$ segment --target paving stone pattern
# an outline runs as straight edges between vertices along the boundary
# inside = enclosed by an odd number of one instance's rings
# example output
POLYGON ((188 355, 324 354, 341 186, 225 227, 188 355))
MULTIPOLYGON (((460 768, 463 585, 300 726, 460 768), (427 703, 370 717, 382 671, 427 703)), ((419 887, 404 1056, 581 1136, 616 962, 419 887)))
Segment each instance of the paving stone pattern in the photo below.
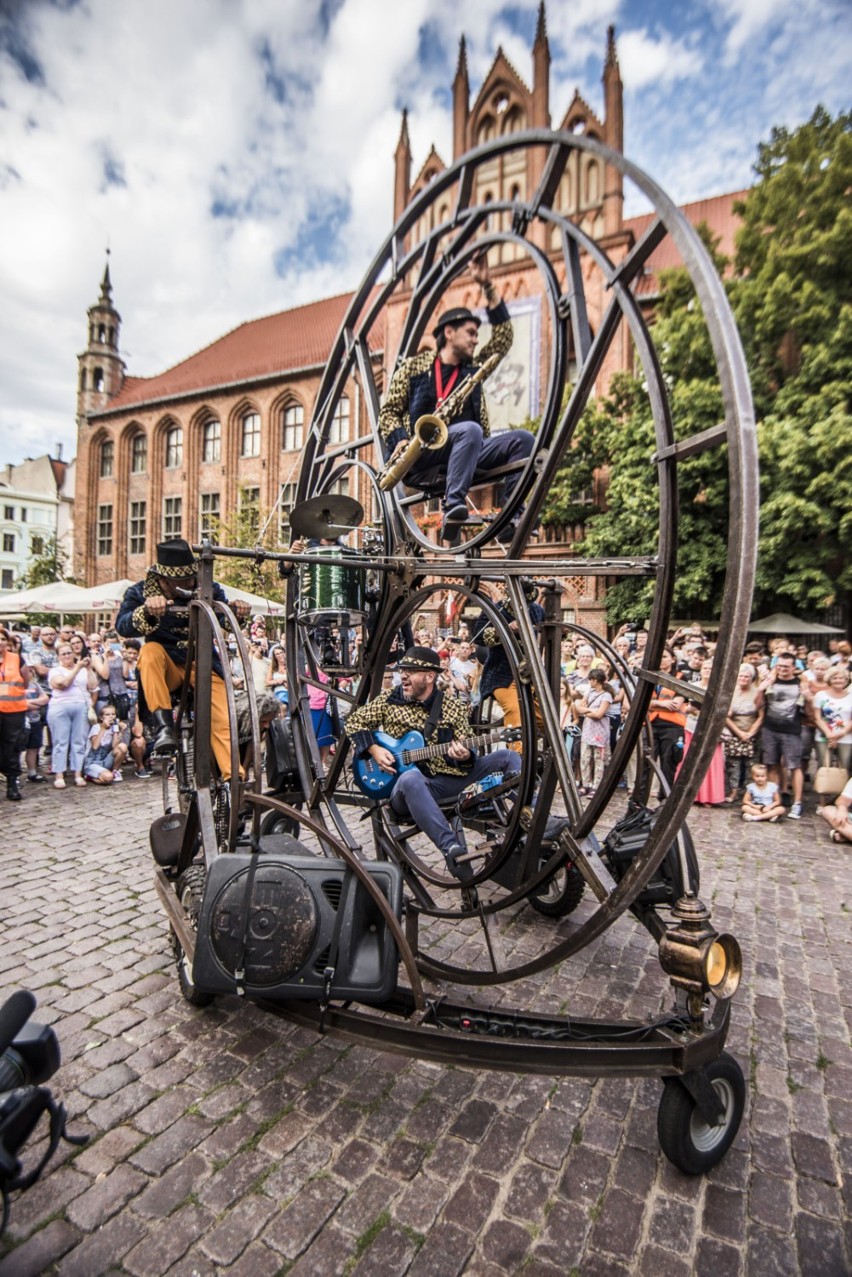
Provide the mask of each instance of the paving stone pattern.
MULTIPOLYGON (((10 1227, 0 1245, 0 1277, 192 1274, 409 1274, 413 1277, 523 1273, 530 1277, 606 1274, 839 1277, 850 1272, 852 1135, 849 852, 833 847, 815 816, 771 826, 744 826, 730 810, 699 810, 690 823, 702 856, 703 890, 717 926, 738 935, 747 965, 729 1042, 750 1082, 747 1118, 728 1157, 706 1178, 685 1177, 664 1160, 656 1140, 657 1080, 559 1080, 448 1068, 321 1038, 232 997, 194 1010, 179 995, 162 911, 153 889, 146 830, 158 808, 158 783, 127 782, 121 789, 27 793, 24 804, 5 808, 0 873, 0 987, 31 988, 39 999, 38 1019, 55 1024, 64 1053, 59 1082, 76 1130, 92 1136, 83 1151, 64 1147, 41 1182, 13 1200, 10 1227)), ((494 995, 508 1005, 639 1016, 668 1004, 667 988, 648 936, 625 918, 563 967, 494 995)), ((524 906, 503 919, 504 943, 513 958, 534 953, 589 914, 586 900, 575 917, 554 925, 524 906)), ((480 961, 482 936, 468 923, 429 932, 433 952, 480 961)))

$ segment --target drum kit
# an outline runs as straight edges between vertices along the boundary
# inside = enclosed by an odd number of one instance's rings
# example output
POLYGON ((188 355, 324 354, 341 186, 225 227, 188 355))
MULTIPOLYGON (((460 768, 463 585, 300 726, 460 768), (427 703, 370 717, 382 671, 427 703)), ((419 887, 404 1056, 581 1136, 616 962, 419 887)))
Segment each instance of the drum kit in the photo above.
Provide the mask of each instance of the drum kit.
MULTIPOLYGON (((237 626, 228 609, 211 598, 217 554, 278 560, 286 585, 286 643, 294 792, 270 794, 251 770, 229 781, 226 838, 216 825, 208 749, 189 747, 177 759, 180 813, 152 834, 158 891, 172 927, 182 994, 199 1005, 224 991, 247 995, 273 1014, 376 1048, 467 1067, 579 1076, 653 1075, 664 1081, 657 1131, 665 1154, 685 1172, 705 1172, 721 1159, 736 1136, 746 1099, 742 1070, 724 1048, 742 964, 736 939, 719 931, 699 895, 697 866, 685 821, 727 714, 748 623, 757 543, 757 449, 747 371, 724 288, 701 240, 674 204, 647 175, 591 136, 539 130, 489 141, 437 176, 403 213, 353 297, 325 369, 303 455, 291 528, 308 548, 276 553, 202 545, 190 654, 198 666, 194 731, 201 742, 211 720, 202 695, 213 649, 237 626), (380 374, 368 340, 382 307, 397 290, 408 307, 399 338, 399 359, 417 353, 445 291, 483 248, 526 254, 541 280, 546 387, 533 455, 520 464, 511 497, 491 522, 473 521, 464 546, 435 544, 422 517, 425 495, 381 485, 380 374), (451 879, 414 829, 351 781, 351 751, 343 735, 327 766, 321 759, 308 708, 314 692, 325 694, 341 715, 377 696, 400 637, 443 590, 459 608, 477 612, 505 653, 520 711, 521 777, 486 794, 471 795, 450 814, 474 840, 469 881, 451 879), (644 377, 655 437, 648 478, 659 508, 656 553, 603 558, 530 552, 531 536, 611 348, 628 330, 644 377), (674 787, 668 793, 647 750, 647 713, 670 623, 676 571, 679 469, 690 457, 717 449, 727 471, 729 545, 716 660, 695 735, 674 787), (680 438, 650 324, 631 287, 666 236, 681 257, 706 321, 727 415, 722 426, 680 438), (577 1015, 537 1005, 532 977, 571 961, 629 912, 644 927, 672 989, 672 1006, 652 1019, 577 1015), (581 802, 559 721, 560 647, 566 631, 590 641, 608 659, 629 696, 629 710, 595 795, 581 802), (616 261, 554 204, 566 167, 588 157, 629 177, 657 214, 644 238, 616 261), (641 669, 632 670, 604 638, 563 615, 562 580, 632 577, 649 581, 648 638, 641 669), (505 159, 543 176, 528 201, 475 203, 478 171, 505 159), (354 379, 367 428, 344 444, 331 436, 336 410, 354 379), (541 914, 538 950, 506 942, 514 919, 530 906, 541 914), (537 630, 529 617, 523 581, 534 575, 546 616, 537 630), (590 323, 586 287, 592 272, 602 275, 605 310, 590 323), (618 783, 633 758, 640 762, 627 811, 618 783), (488 989, 515 984, 518 996, 490 1004, 488 989), (541 244, 562 244, 557 270, 541 244), (493 601, 500 584, 514 619, 493 601), (665 796, 649 815, 651 784, 665 796)), ((262 756, 255 712, 253 758, 262 756)))
POLYGON ((351 624, 360 624, 366 616, 367 573, 365 569, 346 566, 340 559, 356 553, 346 546, 338 543, 338 539, 358 529, 364 520, 364 510, 359 502, 343 494, 329 494, 307 499, 290 512, 290 527, 297 536, 319 543, 312 546, 313 562, 301 565, 299 576, 298 608, 301 621, 308 626, 346 628, 351 624))

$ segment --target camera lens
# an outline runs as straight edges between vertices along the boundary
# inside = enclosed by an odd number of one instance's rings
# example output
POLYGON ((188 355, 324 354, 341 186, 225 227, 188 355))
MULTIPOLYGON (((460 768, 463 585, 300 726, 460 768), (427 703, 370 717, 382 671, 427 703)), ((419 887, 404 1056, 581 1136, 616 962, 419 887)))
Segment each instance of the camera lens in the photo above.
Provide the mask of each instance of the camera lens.
POLYGON ((0 1093, 12 1090, 21 1086, 27 1085, 30 1081, 26 1064, 22 1056, 14 1048, 9 1048, 0 1058, 0 1093))

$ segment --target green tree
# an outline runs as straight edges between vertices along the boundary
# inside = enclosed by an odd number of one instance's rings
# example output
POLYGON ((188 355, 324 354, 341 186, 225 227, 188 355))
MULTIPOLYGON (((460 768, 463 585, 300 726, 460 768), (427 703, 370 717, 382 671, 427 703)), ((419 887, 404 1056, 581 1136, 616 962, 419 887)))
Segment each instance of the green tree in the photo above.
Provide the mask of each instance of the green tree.
MULTIPOLYGON (((269 518, 269 512, 245 496, 245 488, 240 495, 236 511, 228 517, 215 520, 209 534, 212 542, 227 548, 249 550, 274 550, 279 548, 276 535, 277 517, 269 518)), ((275 599, 282 598, 283 588, 274 565, 263 561, 239 558, 216 558, 215 577, 221 584, 275 599)))
MULTIPOLYGON (((847 194, 852 184, 852 143, 849 114, 833 120, 820 107, 810 121, 792 133, 777 129, 759 152, 756 185, 737 210, 743 220, 728 292, 742 334, 754 390, 761 464, 762 506, 756 608, 788 608, 813 614, 852 592, 852 563, 847 552, 852 521, 840 476, 852 448, 849 396, 852 368, 852 310, 850 306, 852 223, 847 194)), ((587 517, 582 553, 605 555, 655 552, 658 508, 655 468, 649 462, 655 446, 649 403, 641 377, 622 374, 612 380, 607 395, 588 407, 542 517, 558 524, 569 521, 575 497, 599 470, 608 477, 606 508, 587 517)), ((722 447, 683 461, 678 468, 680 524, 674 607, 677 612, 707 618, 718 615, 727 543, 727 454, 722 447)), ((688 437, 722 421, 723 411, 707 328, 685 269, 663 272, 654 337, 669 392, 676 438, 688 437)), ((627 578, 608 591, 607 608, 612 623, 644 615, 653 589, 649 583, 627 578)))
POLYGON ((62 580, 75 584, 75 578, 68 573, 69 557, 54 535, 45 541, 41 553, 30 558, 22 580, 24 589, 28 589, 62 580))
POLYGON ((758 602, 814 614, 836 602, 849 602, 852 591, 852 561, 849 552, 852 516, 841 478, 852 451, 852 421, 849 396, 852 383, 852 212, 848 204, 852 181, 852 115, 845 113, 833 120, 819 107, 809 122, 793 132, 774 130, 768 143, 760 147, 756 171, 760 179, 738 211, 744 220, 737 239, 735 311, 746 346, 758 415, 762 500, 757 586, 758 602))

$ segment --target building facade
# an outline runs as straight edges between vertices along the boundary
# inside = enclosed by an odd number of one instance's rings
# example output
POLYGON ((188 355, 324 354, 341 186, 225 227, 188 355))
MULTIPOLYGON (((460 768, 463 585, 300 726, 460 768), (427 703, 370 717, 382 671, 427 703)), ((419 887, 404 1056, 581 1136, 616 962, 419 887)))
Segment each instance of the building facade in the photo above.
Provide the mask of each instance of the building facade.
MULTIPOLYGON (((160 375, 148 378, 128 377, 119 353, 120 323, 107 266, 97 302, 88 310, 88 344, 78 360, 78 499, 81 512, 76 564, 78 576, 88 584, 143 573, 160 538, 179 535, 195 540, 222 520, 225 527, 249 507, 258 511, 260 523, 277 506, 272 530, 279 542, 288 542, 287 512, 292 505, 305 430, 310 422, 324 365, 351 298, 348 294, 249 322, 160 375)), ((529 88, 500 49, 472 104, 464 38, 453 84, 453 158, 496 137, 532 128, 550 129, 550 54, 542 2, 532 53, 532 84, 529 88)), ((548 309, 543 303, 539 272, 521 244, 502 243, 489 252, 492 275, 512 314, 516 337, 510 357, 514 382, 504 410, 492 410, 492 425, 502 429, 539 415, 549 346, 548 309)), ((553 203, 594 238, 615 263, 624 257, 646 228, 651 216, 624 220, 622 176, 596 156, 574 152, 553 203)), ((599 116, 577 91, 559 120, 558 128, 591 136, 620 151, 623 144, 623 101, 614 30, 609 28, 603 70, 603 113, 599 116)), ((536 188, 546 156, 543 148, 499 159, 478 171, 474 203, 525 200, 536 188)), ((410 294, 404 283, 389 300, 370 337, 377 384, 386 384, 395 365, 410 294)), ((394 219, 447 166, 433 146, 414 179, 406 113, 394 159, 394 219)), ((577 577, 565 582, 565 610, 596 630, 604 630, 603 581, 577 577)), ((708 222, 726 252, 733 247, 735 193, 685 208, 690 220, 708 222)), ((366 405, 356 378, 351 379, 333 427, 334 443, 369 433, 366 405)), ((625 324, 607 354, 597 385, 603 391, 613 372, 632 367, 633 352, 625 324)), ((654 307, 657 271, 670 263, 671 243, 663 241, 636 287, 641 305, 654 307)), ((434 204, 410 233, 414 243, 450 217, 452 190, 442 203, 434 204)), ((549 529, 531 554, 549 555, 570 548, 576 529, 549 529)), ((479 305, 479 289, 459 279, 444 292, 440 306, 479 305)), ((608 298, 590 274, 589 321, 593 331, 602 317, 608 298)), ((561 253, 545 227, 535 227, 539 247, 548 252, 563 286, 561 253)), ((512 214, 499 211, 490 230, 508 229, 512 214)), ((349 492, 366 503, 368 491, 349 492)), ((350 482, 367 486, 362 474, 350 482)))
POLYGON ((32 561, 48 552, 51 545, 55 544, 63 558, 70 564, 73 558, 75 462, 68 463, 47 455, 0 468, 0 591, 22 588, 24 578, 32 561))

